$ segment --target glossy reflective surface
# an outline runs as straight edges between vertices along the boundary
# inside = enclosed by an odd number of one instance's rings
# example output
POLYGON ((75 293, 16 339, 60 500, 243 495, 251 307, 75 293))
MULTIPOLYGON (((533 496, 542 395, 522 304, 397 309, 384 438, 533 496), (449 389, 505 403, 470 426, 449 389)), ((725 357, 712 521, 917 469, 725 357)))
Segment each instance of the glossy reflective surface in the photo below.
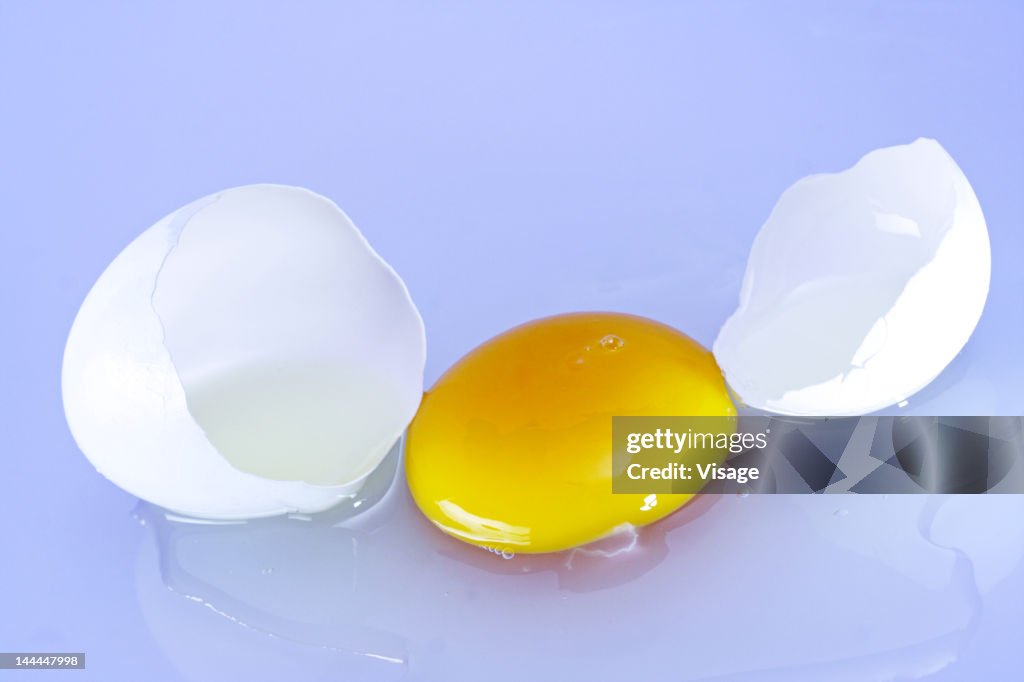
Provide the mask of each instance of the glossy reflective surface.
MULTIPOLYGON (((554 669, 561 680, 622 679, 659 675, 671 664, 676 679, 792 680, 918 678, 953 663, 980 631, 989 602, 1007 591, 992 590, 1016 569, 1020 556, 1006 555, 1001 542, 983 542, 974 533, 988 520, 1024 514, 1020 497, 973 498, 969 507, 954 497, 701 496, 664 520, 596 545, 559 553, 505 557, 441 534, 420 514, 401 479, 366 511, 349 506, 319 516, 222 525, 184 523, 146 505, 137 510, 141 536, 133 566, 133 590, 146 632, 182 679, 201 682, 217 669, 233 679, 261 682, 288 678, 299 666, 306 680, 334 680, 340 671, 359 679, 548 679, 554 669), (736 639, 727 647, 710 634, 727 632, 736 639)), ((390 482, 382 472, 370 486, 379 491, 390 482)), ((394 473, 397 449, 384 465, 394 473)), ((1024 541, 1019 530, 1005 541, 1024 541)))
POLYGON ((441 529, 455 537, 502 552, 546 552, 566 549, 602 538, 617 528, 627 529, 656 521, 683 505, 693 495, 672 495, 612 494, 612 417, 656 415, 735 415, 735 410, 712 354, 687 336, 660 323, 630 315, 603 313, 578 313, 547 318, 521 325, 479 346, 448 370, 426 394, 407 436, 406 470, 410 489, 422 512, 441 529))

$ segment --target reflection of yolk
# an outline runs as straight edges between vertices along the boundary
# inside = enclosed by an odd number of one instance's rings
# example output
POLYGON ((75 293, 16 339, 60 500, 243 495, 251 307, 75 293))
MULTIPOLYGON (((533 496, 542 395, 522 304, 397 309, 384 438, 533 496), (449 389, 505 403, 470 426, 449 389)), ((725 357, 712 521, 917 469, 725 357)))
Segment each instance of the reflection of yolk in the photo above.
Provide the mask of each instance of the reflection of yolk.
POLYGON ((683 505, 693 495, 612 494, 612 415, 732 415, 736 413, 712 354, 688 337, 664 325, 636 316, 607 313, 578 313, 547 318, 519 326, 479 346, 450 369, 426 395, 407 436, 406 465, 410 490, 423 513, 445 532, 469 542, 500 550, 527 553, 557 551, 599 539, 623 524, 638 526, 660 519, 683 505))

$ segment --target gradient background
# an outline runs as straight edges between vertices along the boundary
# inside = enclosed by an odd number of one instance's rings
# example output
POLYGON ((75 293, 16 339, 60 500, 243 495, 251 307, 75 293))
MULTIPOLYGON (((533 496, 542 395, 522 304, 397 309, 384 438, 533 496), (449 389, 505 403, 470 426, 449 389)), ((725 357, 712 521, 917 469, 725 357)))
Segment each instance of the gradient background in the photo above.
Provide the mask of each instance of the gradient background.
MULTIPOLYGON (((988 219, 993 249, 993 285, 985 315, 967 350, 906 410, 922 414, 1024 414, 1024 267, 1024 6, 1014 2, 472 2, 20 3, 0 0, 0 319, 4 320, 0 345, 0 650, 85 650, 90 670, 32 675, 92 680, 191 679, 181 651, 155 630, 139 605, 137 556, 151 539, 130 514, 136 502, 95 473, 69 438, 60 404, 59 373, 64 340, 79 303, 106 264, 139 232, 175 208, 224 187, 263 181, 305 185, 336 200, 406 281, 426 321, 429 341, 428 384, 469 348, 511 325, 546 314, 581 309, 618 309, 662 319, 708 345, 734 306, 750 241, 782 190, 805 173, 845 169, 870 149, 927 136, 940 140, 970 178, 988 219)), ((628 619, 557 630, 577 656, 526 664, 554 634, 528 613, 503 620, 501 633, 527 632, 512 648, 495 641, 476 658, 465 655, 454 638, 434 637, 401 675, 421 679, 550 674, 550 679, 596 679, 626 671, 689 679, 687 647, 731 659, 752 642, 711 618, 702 642, 673 640, 670 615, 645 649, 628 619)), ((952 548, 988 577, 976 591, 968 635, 949 653, 897 674, 848 672, 851 679, 1004 679, 1024 662, 1019 643, 1024 583, 1016 502, 967 500, 973 524, 961 537, 985 536, 989 549, 952 548), (995 552, 999 571, 982 568, 995 552)), ((765 602, 748 598, 735 618, 763 623, 765 647, 808 640, 805 660, 793 653, 790 665, 822 661, 815 625, 791 615, 809 607, 801 593, 814 575, 797 573, 790 581, 767 582, 765 602)), ((937 615, 899 607, 902 582, 880 580, 877 594, 852 597, 878 616, 863 623, 865 638, 889 621, 910 634, 892 649, 914 643, 913 629, 942 617, 942 590, 936 588, 937 615)), ((631 584, 629 594, 604 589, 598 603, 634 608, 667 600, 686 621, 688 596, 671 590, 672 571, 655 571, 631 584)), ((232 654, 284 645, 250 631, 209 679, 257 679, 232 654)), ((813 515, 816 502, 779 499, 759 500, 758 523, 783 522, 792 504, 813 515)), ((880 499, 864 498, 864 543, 893 523, 880 499)), ((824 531, 786 548, 792 570, 819 560, 824 531)), ((841 593, 865 566, 845 568, 840 555, 820 578, 841 593)), ((514 601, 523 589, 491 574, 475 588, 514 601)), ((466 632, 486 628, 487 614, 470 608, 462 615, 466 632)), ((404 634, 415 648, 430 619, 422 613, 404 634)), ((331 664, 338 680, 364 678, 342 658, 331 664)), ((292 656, 296 679, 313 678, 303 655, 292 656)), ((473 566, 450 568, 457 581, 477 581, 473 566)), ((767 676, 725 666, 712 674, 767 676)), ((840 679, 840 661, 819 679, 840 679)), ((749 575, 766 579, 755 563, 749 575)))

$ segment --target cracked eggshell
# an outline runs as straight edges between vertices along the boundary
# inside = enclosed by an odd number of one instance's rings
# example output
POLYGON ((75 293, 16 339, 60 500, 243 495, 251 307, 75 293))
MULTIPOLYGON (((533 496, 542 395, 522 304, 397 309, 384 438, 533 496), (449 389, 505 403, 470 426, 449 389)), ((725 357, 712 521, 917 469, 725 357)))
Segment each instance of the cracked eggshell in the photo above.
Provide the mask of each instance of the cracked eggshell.
POLYGON ((182 207, 141 234, 104 271, 84 301, 72 327, 65 350, 62 379, 65 415, 76 442, 98 471, 129 493, 179 513, 211 519, 239 519, 321 511, 352 495, 392 447, 414 415, 422 395, 425 342, 423 322, 401 279, 373 250, 345 214, 329 200, 302 188, 256 185, 227 190, 182 207))
POLYGON ((712 349, 733 391, 746 405, 778 413, 797 415, 859 415, 887 407, 908 398, 936 378, 965 345, 980 318, 988 294, 991 262, 986 224, 975 193, 960 168, 937 141, 920 138, 911 144, 874 150, 845 172, 804 177, 785 191, 755 239, 742 286, 739 307, 722 328, 712 349))

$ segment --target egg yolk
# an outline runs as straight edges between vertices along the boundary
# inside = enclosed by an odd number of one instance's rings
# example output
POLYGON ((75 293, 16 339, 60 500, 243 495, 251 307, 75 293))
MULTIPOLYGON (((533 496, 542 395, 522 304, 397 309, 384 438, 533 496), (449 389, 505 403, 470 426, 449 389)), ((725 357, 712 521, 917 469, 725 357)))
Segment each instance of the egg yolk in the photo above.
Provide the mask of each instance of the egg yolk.
POLYGON ((721 373, 711 353, 689 337, 665 325, 641 317, 611 313, 577 313, 546 318, 521 325, 482 344, 447 371, 427 393, 407 434, 406 469, 411 493, 422 512, 443 531, 459 539, 496 550, 524 553, 556 552, 602 538, 627 523, 637 527, 658 520, 685 504, 693 494, 658 495, 656 505, 646 503, 644 494, 612 494, 612 416, 736 415, 721 373))

